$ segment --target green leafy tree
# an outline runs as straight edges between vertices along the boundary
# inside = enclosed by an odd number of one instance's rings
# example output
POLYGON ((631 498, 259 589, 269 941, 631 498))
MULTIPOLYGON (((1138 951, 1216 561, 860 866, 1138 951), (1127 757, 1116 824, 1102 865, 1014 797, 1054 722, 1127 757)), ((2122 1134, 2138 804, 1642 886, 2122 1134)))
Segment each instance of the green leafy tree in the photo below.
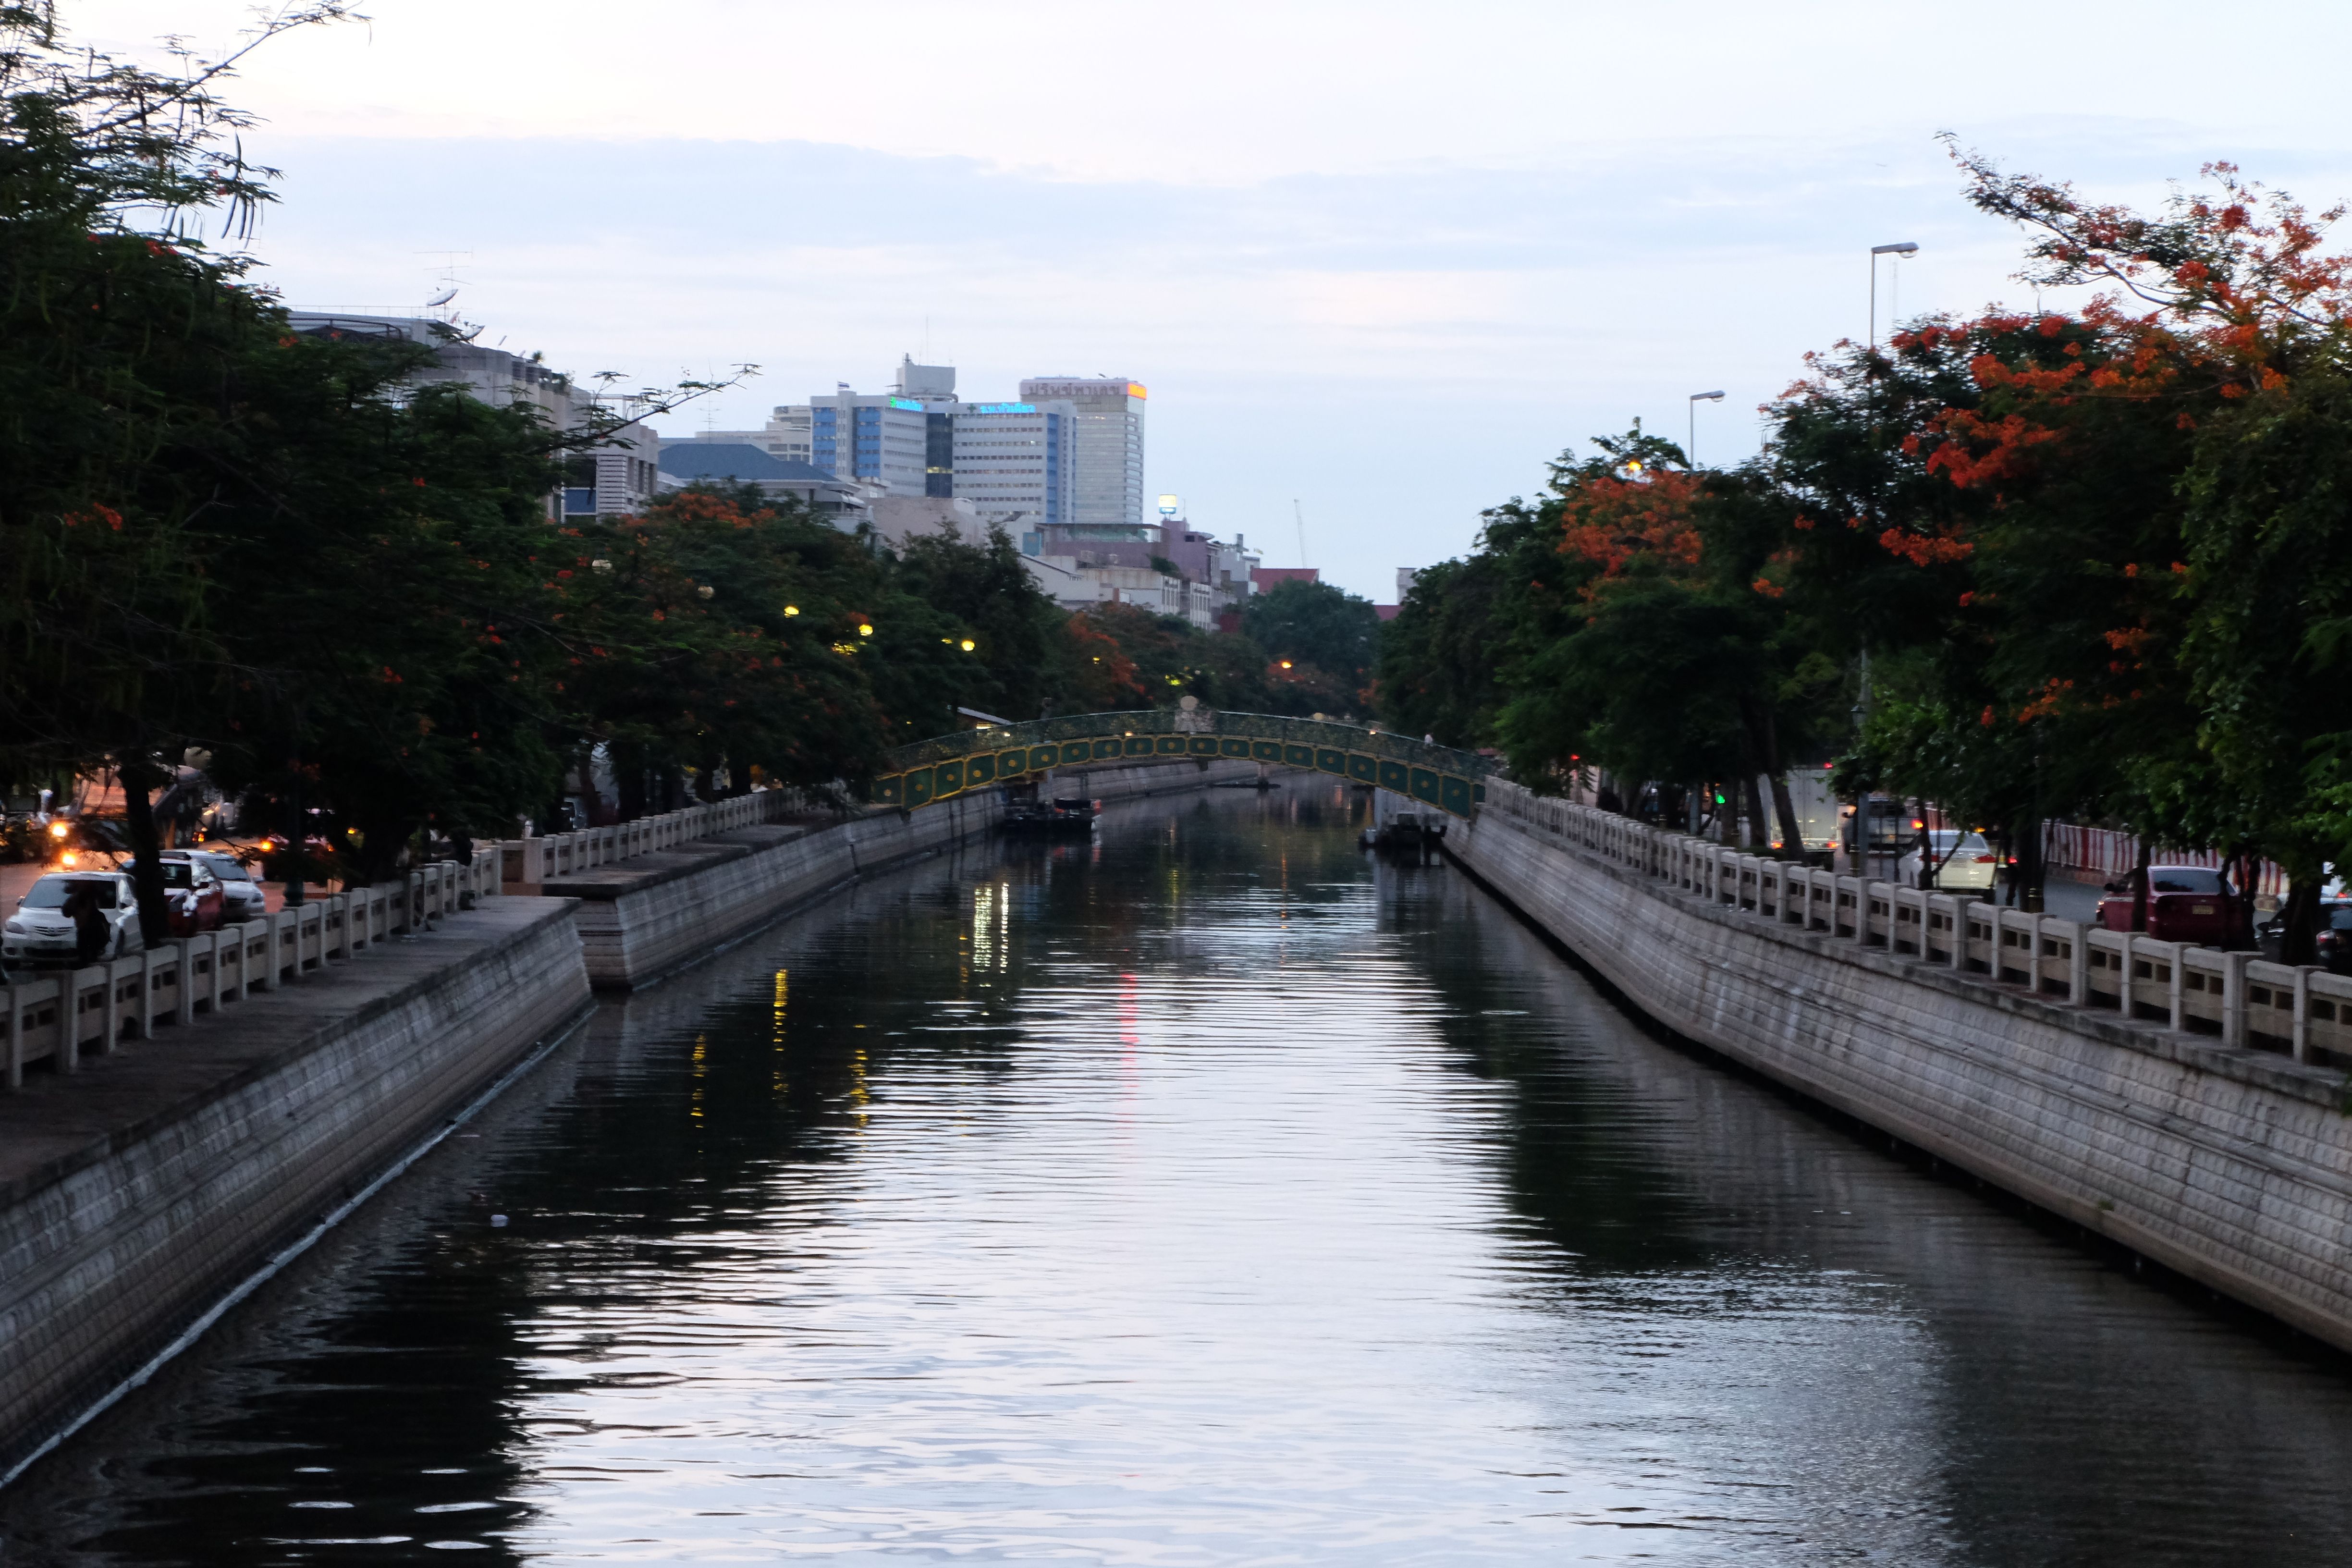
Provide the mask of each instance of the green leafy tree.
POLYGON ((1383 628, 1379 666, 1380 712, 1398 731, 1432 735, 1442 743, 1473 748, 1492 743, 1496 716, 1506 698, 1496 658, 1506 566, 1497 556, 1482 551, 1464 560, 1445 562, 1420 572, 1394 618, 1383 628))
MULTIPOLYGON (((198 230, 210 219, 240 236, 268 196, 268 172, 245 165, 233 138, 243 119, 215 94, 236 63, 178 57, 176 71, 153 72, 68 43, 47 4, 0 6, 0 560, 9 576, 0 597, 0 752, 15 769, 81 768, 111 758, 124 784, 142 925, 160 937, 164 915, 150 794, 191 738, 189 719, 221 679, 230 660, 208 625, 203 580, 184 538, 190 523, 243 479, 221 460, 241 411, 223 392, 270 318, 267 303, 243 284, 244 261, 207 250, 198 230)), ((346 15, 341 5, 320 4, 281 11, 257 31, 253 46, 287 30, 346 15)))
POLYGON ((1241 629, 1269 658, 1268 685, 1277 707, 1284 711, 1363 711, 1372 708, 1371 684, 1377 663, 1381 624, 1372 604, 1330 584, 1290 578, 1246 601, 1241 629))
POLYGON ((975 642, 974 657, 988 680, 973 705, 1016 721, 1038 717, 1055 696, 1062 672, 1057 662, 1066 615, 1038 586, 1007 533, 992 527, 981 543, 966 543, 945 532, 912 539, 901 552, 901 579, 908 593, 957 619, 975 642))

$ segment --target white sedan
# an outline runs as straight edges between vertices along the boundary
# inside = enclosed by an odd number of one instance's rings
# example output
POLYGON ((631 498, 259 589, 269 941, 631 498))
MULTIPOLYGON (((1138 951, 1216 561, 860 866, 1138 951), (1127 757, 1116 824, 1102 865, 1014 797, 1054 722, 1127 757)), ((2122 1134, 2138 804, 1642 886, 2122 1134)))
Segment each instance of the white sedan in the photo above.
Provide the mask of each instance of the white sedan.
MULTIPOLYGON (((1999 857, 1980 833, 1942 829, 1929 830, 1927 837, 1937 865, 1934 886, 1947 890, 1988 890, 1995 885, 1999 857)), ((1897 862, 1896 881, 1903 886, 1918 887, 1922 851, 1915 835, 1912 846, 1897 862)))
POLYGON ((78 962, 79 936, 74 918, 64 910, 68 897, 79 889, 89 889, 107 927, 99 958, 118 957, 142 951, 144 944, 131 879, 120 873, 102 871, 83 873, 53 873, 40 877, 20 900, 16 911, 0 926, 0 958, 11 964, 70 964, 78 962))

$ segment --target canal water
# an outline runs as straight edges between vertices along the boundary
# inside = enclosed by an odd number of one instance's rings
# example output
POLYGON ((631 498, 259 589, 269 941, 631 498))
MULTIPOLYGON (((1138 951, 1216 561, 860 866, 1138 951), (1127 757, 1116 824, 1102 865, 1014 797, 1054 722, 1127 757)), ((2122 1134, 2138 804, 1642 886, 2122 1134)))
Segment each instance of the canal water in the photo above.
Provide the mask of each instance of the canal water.
POLYGON ((184 1356, 0 1498, 10 1564, 553 1563, 1554 1563, 2321 1564, 2352 1557, 2352 1378, 2344 1363, 2118 1258, 1638 1026, 1456 869, 1375 863, 1354 847, 1361 798, 1303 784, 1275 793, 1214 791, 1115 807, 1094 842, 990 846, 885 878, 598 1016, 593 1026, 184 1356))

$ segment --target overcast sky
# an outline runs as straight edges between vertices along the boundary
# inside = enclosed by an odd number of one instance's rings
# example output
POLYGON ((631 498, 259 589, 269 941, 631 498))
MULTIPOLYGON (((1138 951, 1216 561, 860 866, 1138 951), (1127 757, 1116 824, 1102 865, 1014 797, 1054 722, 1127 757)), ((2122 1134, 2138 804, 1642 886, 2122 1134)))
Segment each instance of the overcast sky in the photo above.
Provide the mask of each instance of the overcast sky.
MULTIPOLYGON (((761 374, 667 427, 745 426, 839 381, 878 392, 903 353, 956 365, 967 395, 1008 396, 1022 375, 1116 374, 1149 385, 1149 489, 1180 493, 1195 526, 1263 547, 1268 565, 1308 564, 1378 602, 1393 599, 1393 572, 1463 552, 1485 507, 1541 488, 1548 458, 1634 419, 1682 439, 1693 391, 1728 394, 1698 412, 1698 458, 1729 462, 1755 449, 1758 405, 1798 374, 1803 353, 1868 331, 1869 246, 1913 238, 1920 255, 1882 269, 1881 316, 2022 302, 2014 236, 1965 208, 1936 132, 2105 197, 2150 202, 2221 157, 2323 207, 2352 191, 2352 130, 2309 73, 2352 45, 2352 6, 2273 4, 2257 37, 2201 3, 2095 6, 1679 4, 1220 0, 895 0, 887 6, 763 0, 371 0, 372 20, 281 39, 253 58, 231 95, 264 117, 247 150, 286 177, 256 248, 289 304, 383 310, 420 306, 456 252, 464 315, 562 368, 657 383, 754 362, 761 374)), ((228 0, 64 0, 82 40, 137 54, 170 32, 207 51, 228 45, 249 14, 228 0)))

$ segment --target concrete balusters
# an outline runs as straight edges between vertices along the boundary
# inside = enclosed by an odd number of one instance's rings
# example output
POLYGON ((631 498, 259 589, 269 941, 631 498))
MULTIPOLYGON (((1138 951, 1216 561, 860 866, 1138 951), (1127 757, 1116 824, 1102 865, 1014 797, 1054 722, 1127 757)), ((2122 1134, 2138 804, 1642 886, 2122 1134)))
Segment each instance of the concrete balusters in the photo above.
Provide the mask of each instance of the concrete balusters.
POLYGON ((333 964, 349 962, 388 936, 428 928, 466 901, 499 892, 501 855, 494 849, 478 852, 470 864, 439 863, 413 870, 402 883, 340 891, 236 925, 160 943, 133 955, 76 970, 25 977, 0 988, 0 1014, 8 1026, 5 1087, 21 1089, 26 1064, 52 1058, 60 1072, 73 1072, 84 1054, 110 1054, 123 1038, 152 1039, 159 1025, 188 1026, 203 1012, 212 1013, 333 964))

